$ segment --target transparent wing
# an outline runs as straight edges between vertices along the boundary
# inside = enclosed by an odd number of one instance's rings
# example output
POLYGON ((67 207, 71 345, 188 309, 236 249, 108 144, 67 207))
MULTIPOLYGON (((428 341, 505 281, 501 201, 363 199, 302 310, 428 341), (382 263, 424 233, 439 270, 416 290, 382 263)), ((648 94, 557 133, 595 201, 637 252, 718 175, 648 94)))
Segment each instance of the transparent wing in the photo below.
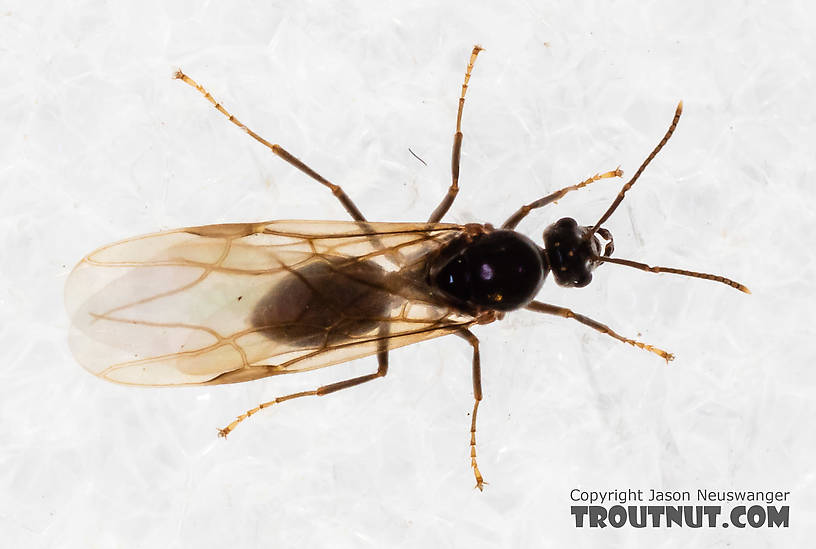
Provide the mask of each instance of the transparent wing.
POLYGON ((240 382, 267 376, 318 368, 446 334, 473 323, 473 318, 455 311, 434 298, 420 276, 425 257, 462 232, 459 225, 301 221, 280 221, 249 224, 228 224, 186 228, 129 239, 100 248, 83 259, 70 274, 65 287, 66 305, 71 320, 70 347, 77 360, 89 371, 112 382, 140 385, 172 385, 240 382))

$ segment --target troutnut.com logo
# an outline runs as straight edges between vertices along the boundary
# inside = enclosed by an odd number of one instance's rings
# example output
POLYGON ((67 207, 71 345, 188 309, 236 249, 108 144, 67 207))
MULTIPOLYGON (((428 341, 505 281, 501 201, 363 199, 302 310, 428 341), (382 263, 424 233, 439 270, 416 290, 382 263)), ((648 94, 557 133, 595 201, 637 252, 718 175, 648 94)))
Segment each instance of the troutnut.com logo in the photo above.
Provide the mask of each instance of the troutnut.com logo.
POLYGON ((742 528, 789 527, 789 491, 761 491, 715 490, 678 491, 647 489, 634 489, 599 491, 589 491, 576 488, 570 492, 570 499, 579 505, 572 505, 570 511, 576 527, 583 528, 630 527, 641 528, 683 527, 698 528, 731 527, 742 528))

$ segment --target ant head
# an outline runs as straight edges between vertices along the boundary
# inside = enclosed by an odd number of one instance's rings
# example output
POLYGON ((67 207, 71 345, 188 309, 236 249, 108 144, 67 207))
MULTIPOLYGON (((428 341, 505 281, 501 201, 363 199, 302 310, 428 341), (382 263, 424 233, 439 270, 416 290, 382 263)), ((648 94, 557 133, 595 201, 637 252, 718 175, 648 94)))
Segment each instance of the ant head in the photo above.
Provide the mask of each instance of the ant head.
MULTIPOLYGON (((581 226, 572 218, 564 217, 546 228, 543 234, 545 244, 544 249, 544 255, 557 284, 566 287, 584 287, 592 281, 592 272, 600 263, 601 245, 596 235, 591 233, 591 227, 581 226)), ((598 229, 597 233, 609 241, 605 248, 604 255, 608 257, 614 251, 611 234, 604 229, 598 229)))

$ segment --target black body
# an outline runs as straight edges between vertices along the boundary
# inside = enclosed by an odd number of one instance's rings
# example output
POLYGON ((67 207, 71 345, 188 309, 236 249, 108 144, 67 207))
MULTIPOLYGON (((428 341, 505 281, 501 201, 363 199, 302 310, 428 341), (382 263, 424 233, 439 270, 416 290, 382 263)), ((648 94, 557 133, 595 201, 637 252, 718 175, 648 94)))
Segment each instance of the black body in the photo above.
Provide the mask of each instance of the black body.
POLYGON ((464 309, 508 311, 523 307, 533 299, 541 287, 548 271, 542 249, 521 233, 509 230, 498 230, 476 235, 464 235, 448 244, 430 265, 427 283, 451 299, 464 309))
POLYGON ((600 244, 594 235, 589 239, 584 238, 590 227, 580 227, 573 218, 563 218, 547 228, 544 233, 545 248, 540 247, 524 235, 513 230, 489 230, 477 235, 465 234, 448 244, 429 265, 427 283, 465 310, 472 312, 491 310, 505 312, 525 307, 534 299, 544 282, 548 272, 552 271, 557 285, 571 287, 584 287, 592 280, 591 272, 598 264, 597 258, 600 253, 600 244))
POLYGON ((319 261, 295 270, 261 300, 252 315, 251 324, 271 339, 308 347, 341 343, 371 331, 392 306, 395 295, 413 282, 438 299, 474 316, 486 311, 507 312, 527 306, 536 296, 551 270, 558 285, 570 287, 584 287, 591 281, 600 248, 597 238, 585 239, 589 227, 580 227, 573 218, 562 218, 544 231, 545 248, 541 248, 526 236, 513 230, 496 230, 487 224, 463 233, 447 244, 425 263, 424 275, 405 271, 391 275, 373 261, 319 261))

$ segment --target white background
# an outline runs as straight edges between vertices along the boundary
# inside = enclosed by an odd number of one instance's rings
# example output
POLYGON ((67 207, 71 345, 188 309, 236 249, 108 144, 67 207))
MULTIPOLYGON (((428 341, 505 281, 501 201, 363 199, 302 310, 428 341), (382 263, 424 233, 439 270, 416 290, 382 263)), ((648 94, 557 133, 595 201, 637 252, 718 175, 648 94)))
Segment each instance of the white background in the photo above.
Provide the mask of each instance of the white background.
MULTIPOLYGON (((0 10, 0 375, 0 533, 7 547, 802 547, 816 532, 813 304, 814 264, 814 10, 809 2, 505 2, 501 8, 477 1, 439 7, 437 2, 69 2, 5 2, 0 10), (67 347, 61 286, 81 256, 110 241, 177 226, 284 218, 346 218, 333 196, 234 128, 192 89, 171 78, 175 66, 185 69, 253 129, 297 155, 346 189, 370 220, 424 220, 445 192, 459 87, 473 43, 486 47, 475 67, 465 111, 461 193, 446 221, 499 223, 522 203, 620 164, 630 176, 663 134, 680 98, 686 107, 677 132, 609 222, 620 257, 723 274, 749 285, 750 297, 719 284, 605 265, 585 290, 560 289, 549 280, 540 299, 565 305, 678 355, 672 365, 566 320, 523 312, 475 330, 481 339, 485 400, 480 411, 478 456, 489 486, 479 494, 469 471, 470 347, 456 337, 394 351, 388 378, 326 398, 298 400, 256 416, 224 442, 215 429, 260 401, 376 369, 374 358, 302 375, 226 387, 137 389, 95 379, 74 362, 67 347), (790 490, 791 527, 780 529, 576 529, 569 514, 570 490, 649 489, 790 490)), ((519 228, 538 240, 545 225, 566 214, 592 225, 612 200, 621 183, 607 179, 531 216, 519 228)))

